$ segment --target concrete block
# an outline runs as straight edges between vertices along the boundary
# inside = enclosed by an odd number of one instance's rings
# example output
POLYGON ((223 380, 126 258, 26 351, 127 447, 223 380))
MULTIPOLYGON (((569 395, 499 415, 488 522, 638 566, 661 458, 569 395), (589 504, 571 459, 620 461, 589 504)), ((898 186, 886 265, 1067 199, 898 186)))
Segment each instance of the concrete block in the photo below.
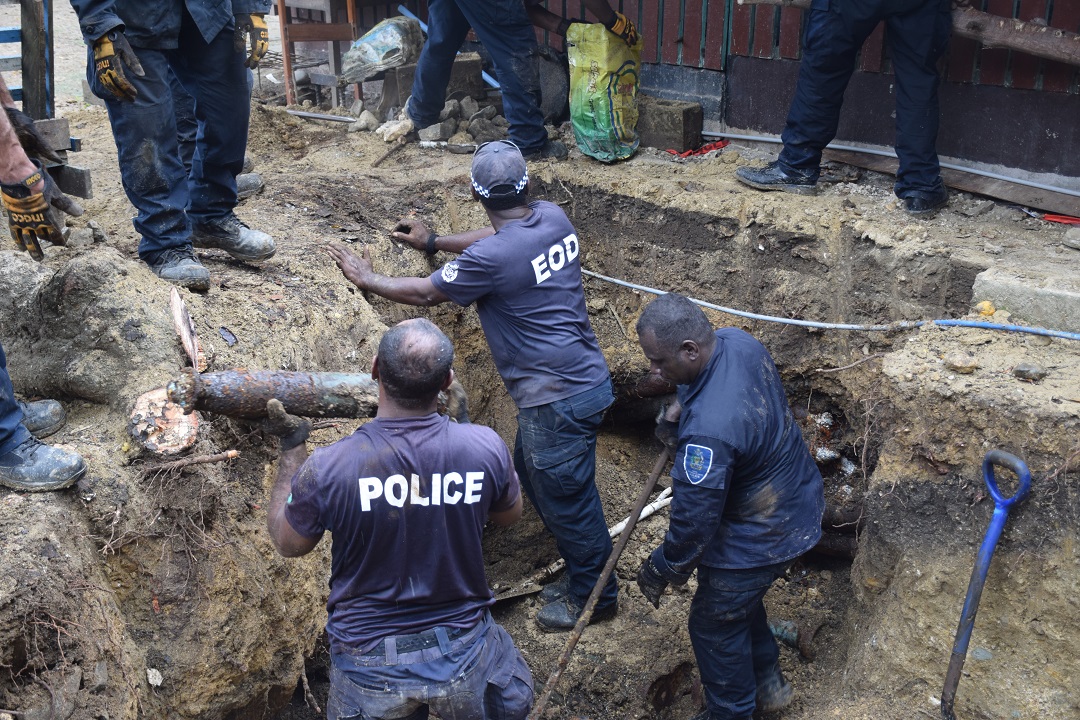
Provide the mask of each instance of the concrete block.
POLYGON ((702 140, 703 109, 699 103, 664 99, 638 94, 638 109, 639 113, 637 129, 641 145, 663 149, 674 149, 680 152, 700 147, 702 140))
POLYGON ((991 268, 978 274, 974 282, 972 299, 973 303, 988 299, 999 309, 1007 310, 1014 318, 1036 326, 1069 332, 1080 332, 1080 274, 1070 272, 1070 267, 1063 267, 1061 273, 1056 275, 1040 274, 1036 276, 1027 272, 1014 269, 991 268))
POLYGON ((431 141, 444 141, 454 134, 457 129, 457 118, 447 118, 440 122, 419 130, 418 135, 420 140, 431 141))
MULTIPOLYGON (((465 97, 482 98, 485 94, 485 88, 481 74, 482 66, 479 53, 464 53, 457 56, 454 62, 445 97, 459 100, 465 97)), ((388 84, 393 84, 396 97, 394 104, 402 106, 411 93, 413 79, 416 69, 416 64, 409 64, 395 68, 392 73, 388 71, 384 80, 384 94, 388 84)))

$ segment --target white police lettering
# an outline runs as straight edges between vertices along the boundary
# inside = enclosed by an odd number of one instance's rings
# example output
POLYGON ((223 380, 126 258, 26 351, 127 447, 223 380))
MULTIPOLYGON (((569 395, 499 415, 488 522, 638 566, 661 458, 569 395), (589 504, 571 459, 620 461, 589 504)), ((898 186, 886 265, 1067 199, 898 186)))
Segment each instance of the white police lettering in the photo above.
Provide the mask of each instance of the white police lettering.
POLYGON ((374 501, 383 498, 390 506, 403 507, 407 500, 409 505, 422 507, 459 504, 474 504, 481 501, 485 473, 477 471, 463 474, 456 472, 432 475, 428 497, 423 495, 425 488, 418 475, 412 474, 409 481, 401 474, 391 475, 384 480, 376 477, 358 478, 361 509, 365 513, 372 510, 374 501))
POLYGON ((538 285, 550 277, 552 272, 558 271, 575 260, 578 256, 579 252, 578 240, 575 234, 571 234, 558 243, 551 246, 546 254, 539 255, 531 261, 536 279, 538 285))

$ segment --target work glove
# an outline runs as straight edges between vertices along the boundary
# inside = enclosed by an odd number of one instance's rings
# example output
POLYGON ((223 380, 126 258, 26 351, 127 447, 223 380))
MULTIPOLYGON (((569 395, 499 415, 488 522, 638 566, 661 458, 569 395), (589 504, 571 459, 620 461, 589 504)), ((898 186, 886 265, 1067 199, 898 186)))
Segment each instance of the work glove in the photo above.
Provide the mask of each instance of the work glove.
POLYGON ((124 69, 125 64, 137 77, 145 76, 140 62, 122 32, 114 29, 95 40, 93 46, 95 72, 98 82, 120 101, 134 101, 138 93, 134 86, 128 81, 124 69))
POLYGON ((619 12, 615 11, 611 20, 603 24, 608 30, 622 39, 626 42, 628 46, 633 46, 638 42, 639 36, 635 26, 626 16, 619 12))
POLYGON ((66 245, 63 233, 65 223, 58 210, 77 217, 83 213, 82 207, 59 190, 52 179, 37 160, 30 159, 37 169, 35 173, 17 185, 0 185, 3 207, 7 212, 10 231, 20 250, 28 251, 34 260, 40 261, 45 257, 39 241, 46 240, 53 245, 66 245), (44 189, 38 193, 30 189, 44 180, 44 189))
POLYGON ((273 398, 266 403, 267 417, 262 424, 264 431, 268 433, 279 437, 279 447, 281 452, 288 451, 305 443, 311 431, 311 423, 308 419, 288 414, 280 400, 273 398))
MULTIPOLYGON (((661 597, 669 583, 661 576, 650 555, 642 565, 638 572, 637 579, 637 584, 642 594, 655 608, 659 609, 661 597)), ((658 551, 662 552, 662 548, 657 548, 654 553, 658 551)))
POLYGON ((672 458, 676 456, 679 445, 679 423, 677 420, 673 421, 666 418, 667 412, 667 406, 662 406, 656 420, 656 426, 654 432, 655 437, 667 448, 669 453, 672 458))
POLYGON ((236 52, 242 53, 248 50, 245 66, 250 69, 255 69, 269 49, 268 28, 263 14, 256 14, 242 13, 235 16, 234 47, 236 52))
POLYGON ((5 107, 8 118, 15 132, 19 142, 26 154, 31 157, 37 157, 50 162, 59 164, 63 163, 63 158, 58 155, 48 144, 37 128, 33 119, 28 115, 15 107, 5 107))

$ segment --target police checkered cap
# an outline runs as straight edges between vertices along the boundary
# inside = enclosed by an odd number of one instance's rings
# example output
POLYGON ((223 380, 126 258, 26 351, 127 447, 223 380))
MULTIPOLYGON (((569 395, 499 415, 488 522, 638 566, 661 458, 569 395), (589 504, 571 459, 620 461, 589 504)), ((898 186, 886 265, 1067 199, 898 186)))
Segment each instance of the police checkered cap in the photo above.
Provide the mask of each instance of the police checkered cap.
POLYGON ((481 144, 474 153, 471 169, 472 186, 482 198, 505 198, 520 194, 525 188, 529 181, 526 163, 517 146, 508 139, 481 144))

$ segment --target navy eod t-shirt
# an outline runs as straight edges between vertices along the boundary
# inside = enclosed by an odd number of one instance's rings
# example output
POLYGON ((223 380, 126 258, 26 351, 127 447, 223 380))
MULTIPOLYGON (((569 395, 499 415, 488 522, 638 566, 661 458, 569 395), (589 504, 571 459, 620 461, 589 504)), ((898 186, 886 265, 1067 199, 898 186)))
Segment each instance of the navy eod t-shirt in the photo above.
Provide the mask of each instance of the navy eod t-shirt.
POLYGON ((507 446, 494 431, 481 425, 452 423, 444 416, 435 414, 405 418, 374 418, 350 436, 314 452, 292 479, 292 492, 284 513, 291 526, 304 537, 319 537, 325 530, 333 533, 327 631, 333 646, 341 644, 368 650, 385 637, 419 632, 437 626, 468 629, 480 621, 486 608, 495 602, 485 576, 481 540, 488 513, 512 509, 521 494, 519 484, 507 446))
POLYGON ((519 408, 534 407, 567 398, 598 386, 609 378, 609 371, 589 321, 581 279, 580 246, 573 225, 558 206, 546 201, 530 202, 531 216, 509 222, 493 235, 473 243, 464 253, 430 276, 433 284, 459 306, 475 303, 494 361, 511 397, 519 408))

